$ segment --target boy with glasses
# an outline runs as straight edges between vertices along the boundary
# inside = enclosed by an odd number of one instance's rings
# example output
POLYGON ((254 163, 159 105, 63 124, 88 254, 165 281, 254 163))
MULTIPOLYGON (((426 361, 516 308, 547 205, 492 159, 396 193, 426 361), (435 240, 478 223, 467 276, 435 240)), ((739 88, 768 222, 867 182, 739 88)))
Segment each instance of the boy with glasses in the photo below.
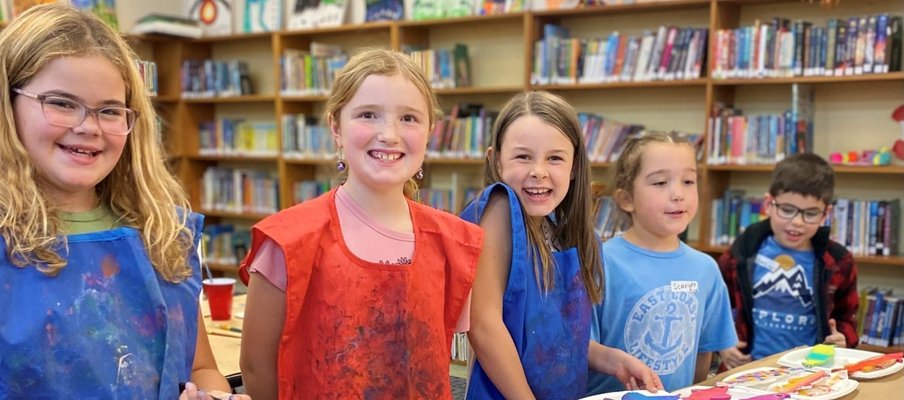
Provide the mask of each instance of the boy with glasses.
POLYGON ((855 320, 859 302, 856 283, 857 269, 851 254, 845 247, 829 239, 830 230, 824 223, 832 208, 835 175, 830 165, 818 155, 808 153, 791 156, 776 164, 764 202, 768 218, 748 227, 719 259, 718 263, 729 292, 739 342, 737 346, 720 352, 724 366, 730 369, 755 360, 799 346, 826 343, 842 347, 855 347, 858 343, 855 320))

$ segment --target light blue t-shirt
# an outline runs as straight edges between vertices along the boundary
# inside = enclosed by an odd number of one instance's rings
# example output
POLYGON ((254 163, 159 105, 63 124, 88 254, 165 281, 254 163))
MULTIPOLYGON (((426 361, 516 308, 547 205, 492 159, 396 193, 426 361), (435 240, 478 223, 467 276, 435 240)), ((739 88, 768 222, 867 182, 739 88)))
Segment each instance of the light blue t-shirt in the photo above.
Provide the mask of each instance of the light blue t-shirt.
POLYGON ((752 311, 755 334, 753 338, 751 353, 752 359, 758 359, 802 345, 813 345, 818 329, 814 303, 812 281, 815 257, 811 250, 803 251, 784 248, 771 235, 761 246, 756 257, 753 279, 753 306, 752 311))
MULTIPOLYGON (((602 304, 595 306, 590 337, 607 346, 621 349, 644 362, 659 375, 666 390, 673 390, 689 386, 693 383, 697 353, 716 351, 735 346, 737 339, 731 314, 727 290, 714 259, 681 243, 677 250, 670 252, 656 252, 633 245, 621 237, 616 237, 604 243, 601 250, 605 272, 605 297, 602 304)), ((624 390, 624 386, 614 377, 591 372, 588 387, 588 395, 624 390)))

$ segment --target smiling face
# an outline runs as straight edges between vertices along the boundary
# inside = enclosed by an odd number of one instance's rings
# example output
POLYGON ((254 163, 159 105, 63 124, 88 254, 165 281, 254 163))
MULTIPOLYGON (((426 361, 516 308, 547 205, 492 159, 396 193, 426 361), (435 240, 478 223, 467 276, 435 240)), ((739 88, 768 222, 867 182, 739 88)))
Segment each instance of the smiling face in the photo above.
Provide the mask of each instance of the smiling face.
MULTIPOLYGON (((113 169, 123 152, 128 136, 103 134, 98 127, 96 118, 92 113, 77 127, 69 128, 52 125, 44 118, 41 101, 18 94, 14 101, 15 124, 20 138, 37 172, 40 184, 51 202, 65 211, 83 211, 95 208, 97 199, 95 188, 113 169)), ((96 108, 110 105, 125 106, 125 84, 118 69, 101 56, 60 57, 50 62, 22 89, 32 93, 69 98, 90 107, 96 108)))
POLYGON ((832 210, 823 201, 811 196, 805 196, 797 193, 785 192, 774 197, 766 193, 764 201, 772 230, 776 240, 780 245, 793 250, 812 250, 811 240, 832 210), (792 206, 805 212, 814 212, 818 211, 822 213, 817 222, 809 223, 804 221, 802 213, 798 212, 793 218, 787 219, 780 215, 776 203, 785 207, 792 206))
POLYGON ((565 197, 568 191, 572 177, 574 157, 574 146, 562 132, 536 116, 528 115, 519 118, 510 124, 506 131, 499 150, 496 156, 498 173, 504 183, 514 190, 529 217, 542 218, 552 213, 565 197))
POLYGON ((388 75, 371 75, 366 78, 349 102, 342 107, 338 121, 332 120, 331 129, 339 147, 343 151, 349 174, 345 184, 357 189, 382 192, 401 191, 404 185, 423 164, 430 125, 428 106, 425 97, 413 83, 400 74, 388 75))
POLYGON ((697 211, 698 201, 696 164, 693 149, 687 144, 652 142, 644 145, 641 158, 641 165, 633 184, 632 194, 622 191, 616 194, 621 208, 631 214, 633 224, 626 234, 628 239, 644 247, 656 250, 674 250, 678 244, 678 234, 684 231, 697 211))

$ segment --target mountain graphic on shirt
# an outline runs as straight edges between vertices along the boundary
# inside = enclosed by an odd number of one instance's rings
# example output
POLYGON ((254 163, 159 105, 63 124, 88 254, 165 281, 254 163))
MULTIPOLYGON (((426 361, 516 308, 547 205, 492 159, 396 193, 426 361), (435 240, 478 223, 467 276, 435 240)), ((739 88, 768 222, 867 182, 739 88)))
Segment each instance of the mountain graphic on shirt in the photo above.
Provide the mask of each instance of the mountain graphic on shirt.
POLYGON ((807 280, 802 266, 797 265, 789 269, 777 268, 763 276, 753 287, 754 298, 759 298, 773 292, 777 292, 798 298, 804 307, 808 307, 812 302, 812 292, 807 280))

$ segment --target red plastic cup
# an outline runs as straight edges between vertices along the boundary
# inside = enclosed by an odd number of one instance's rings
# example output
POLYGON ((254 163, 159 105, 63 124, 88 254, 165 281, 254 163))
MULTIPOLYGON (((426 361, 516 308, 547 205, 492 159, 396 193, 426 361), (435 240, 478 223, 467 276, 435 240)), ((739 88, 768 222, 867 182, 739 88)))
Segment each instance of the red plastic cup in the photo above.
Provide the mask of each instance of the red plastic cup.
POLYGON ((207 297, 210 310, 211 319, 217 321, 230 320, 232 317, 233 291, 236 280, 232 278, 220 278, 206 279, 202 281, 204 291, 207 297))

